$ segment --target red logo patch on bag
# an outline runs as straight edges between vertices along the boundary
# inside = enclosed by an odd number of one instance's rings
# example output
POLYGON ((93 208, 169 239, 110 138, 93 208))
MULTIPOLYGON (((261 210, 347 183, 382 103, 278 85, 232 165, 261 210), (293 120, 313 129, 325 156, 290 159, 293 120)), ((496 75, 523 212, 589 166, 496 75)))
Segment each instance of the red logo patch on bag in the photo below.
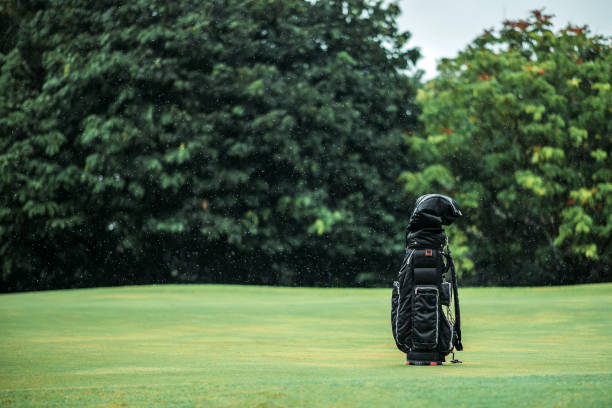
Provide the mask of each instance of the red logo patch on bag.
POLYGON ((433 252, 432 249, 425 249, 425 256, 433 256, 433 252))

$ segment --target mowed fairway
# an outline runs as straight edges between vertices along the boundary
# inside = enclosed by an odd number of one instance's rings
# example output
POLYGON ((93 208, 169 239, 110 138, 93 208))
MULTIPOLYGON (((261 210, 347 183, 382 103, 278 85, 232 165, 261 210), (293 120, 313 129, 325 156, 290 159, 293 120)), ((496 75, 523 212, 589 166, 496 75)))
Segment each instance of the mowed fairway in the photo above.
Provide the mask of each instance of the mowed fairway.
POLYGON ((328 289, 201 285, 145 286, 0 295, 0 406, 116 407, 125 406, 280 407, 612 407, 612 284, 546 288, 466 288, 461 291, 465 351, 457 355, 465 364, 439 367, 405 367, 403 354, 396 350, 390 331, 390 289, 328 289))

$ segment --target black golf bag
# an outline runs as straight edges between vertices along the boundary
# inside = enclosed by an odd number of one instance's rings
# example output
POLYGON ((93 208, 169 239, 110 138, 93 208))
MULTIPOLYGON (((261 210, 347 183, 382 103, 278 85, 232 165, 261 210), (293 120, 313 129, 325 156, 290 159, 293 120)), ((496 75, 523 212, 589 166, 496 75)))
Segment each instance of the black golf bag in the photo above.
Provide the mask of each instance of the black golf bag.
POLYGON ((391 315, 392 331, 398 349, 407 354, 407 365, 441 365, 447 355, 455 349, 461 351, 463 347, 461 342, 460 315, 456 273, 447 238, 442 226, 449 225, 458 217, 462 215, 456 202, 449 197, 438 194, 428 194, 418 198, 406 231, 406 252, 399 272, 398 279, 393 285, 391 315))

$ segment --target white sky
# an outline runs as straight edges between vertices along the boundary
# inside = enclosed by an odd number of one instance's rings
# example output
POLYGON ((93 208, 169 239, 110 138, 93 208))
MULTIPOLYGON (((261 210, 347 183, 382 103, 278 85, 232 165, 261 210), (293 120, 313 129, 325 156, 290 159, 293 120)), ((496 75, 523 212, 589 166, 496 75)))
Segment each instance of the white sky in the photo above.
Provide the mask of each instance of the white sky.
POLYGON ((555 31, 567 26, 568 21, 577 26, 588 25, 592 33, 612 36, 612 0, 488 0, 398 0, 403 13, 398 20, 400 31, 410 30, 412 36, 408 44, 409 47, 419 47, 422 55, 417 66, 425 71, 424 79, 432 79, 436 74, 436 64, 442 57, 455 57, 458 51, 463 49, 486 28, 500 28, 505 19, 515 20, 528 18, 530 10, 545 8, 543 13, 556 15, 552 20, 555 31))

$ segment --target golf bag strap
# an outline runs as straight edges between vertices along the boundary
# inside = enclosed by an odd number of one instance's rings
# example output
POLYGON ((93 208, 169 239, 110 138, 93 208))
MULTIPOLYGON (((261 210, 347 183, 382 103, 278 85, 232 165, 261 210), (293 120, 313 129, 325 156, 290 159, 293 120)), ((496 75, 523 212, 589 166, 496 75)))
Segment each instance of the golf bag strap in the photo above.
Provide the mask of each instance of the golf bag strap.
POLYGON ((458 290, 457 279, 454 261, 451 254, 450 248, 448 245, 447 250, 451 273, 451 278, 453 290, 453 295, 455 315, 455 331, 457 334, 457 343, 455 347, 459 351, 463 350, 461 335, 460 318, 460 307, 459 303, 458 290))

